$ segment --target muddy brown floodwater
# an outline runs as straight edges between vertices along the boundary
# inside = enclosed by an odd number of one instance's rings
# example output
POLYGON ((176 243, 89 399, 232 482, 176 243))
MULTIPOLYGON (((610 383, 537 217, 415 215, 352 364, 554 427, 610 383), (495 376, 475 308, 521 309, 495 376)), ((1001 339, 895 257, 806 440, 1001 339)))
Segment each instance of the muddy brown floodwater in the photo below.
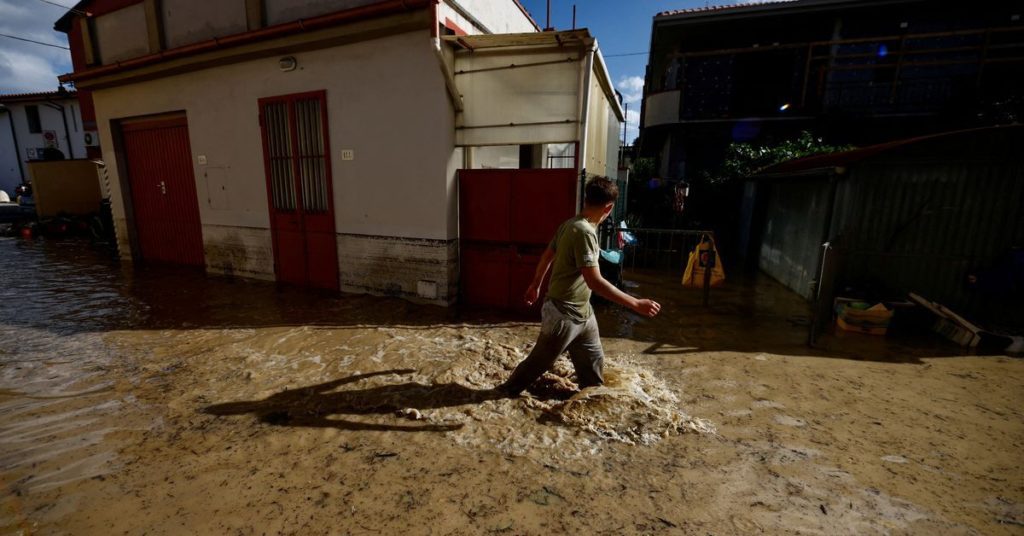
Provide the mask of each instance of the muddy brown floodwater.
POLYGON ((934 339, 912 341, 830 336, 813 352, 804 345, 806 306, 772 281, 731 281, 704 310, 698 295, 661 276, 630 274, 635 291, 662 301, 662 315, 647 321, 613 307, 597 308, 607 353, 608 385, 575 395, 570 366, 564 361, 523 399, 497 399, 489 392, 529 350, 538 327, 535 322, 414 305, 396 299, 321 295, 152 267, 134 271, 84 243, 0 239, 0 532, 18 534, 915 534, 1020 534, 1024 525, 1024 361, 1006 356, 966 356, 934 339))

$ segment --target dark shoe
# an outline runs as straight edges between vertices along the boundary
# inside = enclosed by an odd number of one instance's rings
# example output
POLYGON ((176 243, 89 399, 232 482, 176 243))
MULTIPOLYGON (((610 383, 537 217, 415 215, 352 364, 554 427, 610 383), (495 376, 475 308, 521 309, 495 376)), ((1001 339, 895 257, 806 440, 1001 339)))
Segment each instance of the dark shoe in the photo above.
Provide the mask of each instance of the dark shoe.
POLYGON ((499 398, 516 398, 520 396, 522 390, 513 390, 508 384, 504 383, 493 388, 493 390, 496 394, 500 395, 499 398))

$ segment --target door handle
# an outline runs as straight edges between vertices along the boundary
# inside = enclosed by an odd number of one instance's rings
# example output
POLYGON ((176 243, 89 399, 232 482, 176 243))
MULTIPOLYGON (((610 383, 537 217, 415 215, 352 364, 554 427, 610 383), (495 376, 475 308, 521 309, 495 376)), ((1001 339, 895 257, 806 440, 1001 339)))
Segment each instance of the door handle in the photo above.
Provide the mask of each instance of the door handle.
POLYGON ((160 181, 159 186, 162 195, 166 195, 167 191, 165 181, 160 181))

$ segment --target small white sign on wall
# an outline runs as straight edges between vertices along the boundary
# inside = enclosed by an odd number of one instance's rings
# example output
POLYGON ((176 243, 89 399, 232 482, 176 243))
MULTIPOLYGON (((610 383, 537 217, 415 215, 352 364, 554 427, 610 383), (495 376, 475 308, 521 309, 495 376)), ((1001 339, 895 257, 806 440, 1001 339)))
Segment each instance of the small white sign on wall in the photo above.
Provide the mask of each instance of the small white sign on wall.
POLYGON ((343 161, 349 161, 354 160, 354 150, 350 149, 343 149, 341 152, 341 157, 343 161))

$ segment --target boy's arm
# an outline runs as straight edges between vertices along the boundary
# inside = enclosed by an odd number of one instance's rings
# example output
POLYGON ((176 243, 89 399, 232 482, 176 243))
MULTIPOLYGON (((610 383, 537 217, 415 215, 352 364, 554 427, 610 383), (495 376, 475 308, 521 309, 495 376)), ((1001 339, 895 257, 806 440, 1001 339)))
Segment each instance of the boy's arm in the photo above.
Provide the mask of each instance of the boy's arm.
POLYGON ((553 248, 549 245, 542 255, 536 269, 534 278, 527 290, 524 296, 524 300, 527 305, 531 306, 536 302, 539 297, 539 290, 554 258, 555 252, 553 248))
POLYGON ((628 308, 642 315, 650 317, 657 315, 660 310, 660 304, 652 300, 646 299, 638 299, 623 292, 603 278, 598 267, 594 266, 586 266, 581 268, 582 275, 586 283, 591 290, 604 298, 628 308))

